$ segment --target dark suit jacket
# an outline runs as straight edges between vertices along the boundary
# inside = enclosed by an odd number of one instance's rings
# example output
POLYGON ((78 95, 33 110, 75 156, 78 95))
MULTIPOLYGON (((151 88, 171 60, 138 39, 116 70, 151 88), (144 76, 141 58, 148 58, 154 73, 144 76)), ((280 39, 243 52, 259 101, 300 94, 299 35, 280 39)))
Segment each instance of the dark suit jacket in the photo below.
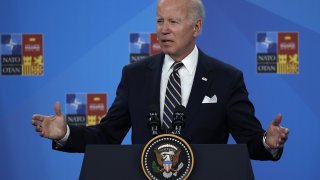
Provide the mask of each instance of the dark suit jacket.
MULTIPOLYGON (((265 131, 262 128, 260 123, 254 115, 254 107, 248 98, 248 94, 244 82, 242 72, 231 66, 207 56, 199 50, 199 58, 192 88, 188 103, 186 107, 186 125, 181 135, 189 144, 226 144, 230 133, 237 143, 247 144, 250 156, 253 159, 268 160, 266 159, 276 160, 281 157, 273 158, 263 145, 262 139, 265 131), (201 104, 205 96, 211 97, 217 95, 217 103, 205 104, 201 104), (202 80, 203 77, 207 78, 207 81, 202 80)), ((132 144, 146 144, 152 137, 150 129, 147 126, 148 107, 153 104, 160 104, 160 83, 164 54, 160 54, 126 66, 123 69, 121 81, 118 87, 115 100, 109 110, 107 116, 103 118, 100 124, 92 127, 78 127, 70 126, 70 135, 66 145, 59 150, 71 152, 84 152, 86 144, 120 144, 130 128, 132 126, 132 144)))

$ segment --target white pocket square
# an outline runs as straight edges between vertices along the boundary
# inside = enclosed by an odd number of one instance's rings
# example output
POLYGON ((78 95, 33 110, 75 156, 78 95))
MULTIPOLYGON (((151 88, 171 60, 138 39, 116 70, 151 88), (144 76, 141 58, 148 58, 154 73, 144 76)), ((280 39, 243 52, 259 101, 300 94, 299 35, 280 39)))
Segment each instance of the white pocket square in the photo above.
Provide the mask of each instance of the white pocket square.
POLYGON ((203 103, 217 103, 217 96, 215 95, 214 94, 211 98, 207 96, 205 96, 202 102, 203 103))

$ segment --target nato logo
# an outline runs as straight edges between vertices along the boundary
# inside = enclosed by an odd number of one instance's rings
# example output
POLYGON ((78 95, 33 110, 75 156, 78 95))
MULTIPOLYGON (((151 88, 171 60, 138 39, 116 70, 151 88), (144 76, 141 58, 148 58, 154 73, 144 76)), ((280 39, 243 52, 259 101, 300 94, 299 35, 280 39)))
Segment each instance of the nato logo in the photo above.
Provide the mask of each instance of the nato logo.
POLYGON ((130 34, 130 53, 145 54, 149 54, 150 44, 150 34, 146 33, 134 33, 130 34))
POLYGON ((22 54, 22 36, 17 34, 2 34, 1 37, 1 54, 4 55, 14 55, 21 56, 22 54))
POLYGON ((85 126, 86 124, 86 107, 87 101, 86 94, 67 94, 66 97, 66 113, 67 123, 71 125, 85 126))
POLYGON ((146 33, 130 33, 129 36, 130 41, 129 43, 130 59, 130 63, 136 62, 148 57, 149 57, 150 41, 150 34, 146 33))
POLYGON ((107 94, 103 93, 96 94, 88 93, 69 93, 71 94, 66 94, 66 111, 65 111, 67 122, 70 125, 83 126, 89 126, 99 124, 101 120, 107 113, 107 94))
POLYGON ((1 34, 0 39, 1 37, 1 47, 0 51, 1 57, 1 75, 21 75, 22 73, 22 36, 17 34, 1 34))
POLYGON ((298 32, 258 32, 256 35, 256 51, 257 73, 267 73, 288 74, 298 74, 299 70, 298 51, 298 32))
POLYGON ((262 53, 277 53, 277 33, 271 32, 265 32, 263 33, 257 33, 257 52, 262 53))
POLYGON ((146 58, 152 55, 154 55, 160 53, 161 51, 160 45, 158 41, 155 33, 130 33, 129 36, 129 47, 130 59, 130 63, 136 62, 146 58))
POLYGON ((1 42, 0 46, 1 62, 1 75, 24 75, 22 76, 31 75, 43 75, 43 34, 1 34, 0 36, 1 42))

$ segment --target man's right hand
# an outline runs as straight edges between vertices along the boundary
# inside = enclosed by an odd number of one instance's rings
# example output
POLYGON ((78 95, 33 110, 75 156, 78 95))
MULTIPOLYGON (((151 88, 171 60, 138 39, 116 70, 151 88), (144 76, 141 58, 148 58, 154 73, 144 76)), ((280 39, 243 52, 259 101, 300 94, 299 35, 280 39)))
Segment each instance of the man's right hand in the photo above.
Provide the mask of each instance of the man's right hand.
POLYGON ((40 136, 45 137, 49 139, 56 140, 61 140, 65 135, 67 131, 67 125, 62 112, 61 114, 61 110, 60 103, 56 102, 54 110, 55 110, 55 115, 53 116, 47 116, 36 114, 32 116, 32 125, 36 126, 35 130, 40 133, 39 134, 40 136))

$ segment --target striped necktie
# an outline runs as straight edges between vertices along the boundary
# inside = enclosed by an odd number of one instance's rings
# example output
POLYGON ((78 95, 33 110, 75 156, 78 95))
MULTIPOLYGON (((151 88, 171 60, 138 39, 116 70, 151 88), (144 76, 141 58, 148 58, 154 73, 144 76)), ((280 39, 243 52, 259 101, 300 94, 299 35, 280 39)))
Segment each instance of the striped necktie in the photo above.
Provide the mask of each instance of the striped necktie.
POLYGON ((178 71, 183 65, 183 63, 179 62, 173 64, 173 70, 170 76, 168 81, 166 90, 164 107, 163 118, 163 129, 166 131, 171 130, 174 110, 177 105, 181 105, 181 87, 180 76, 178 72, 178 71))

